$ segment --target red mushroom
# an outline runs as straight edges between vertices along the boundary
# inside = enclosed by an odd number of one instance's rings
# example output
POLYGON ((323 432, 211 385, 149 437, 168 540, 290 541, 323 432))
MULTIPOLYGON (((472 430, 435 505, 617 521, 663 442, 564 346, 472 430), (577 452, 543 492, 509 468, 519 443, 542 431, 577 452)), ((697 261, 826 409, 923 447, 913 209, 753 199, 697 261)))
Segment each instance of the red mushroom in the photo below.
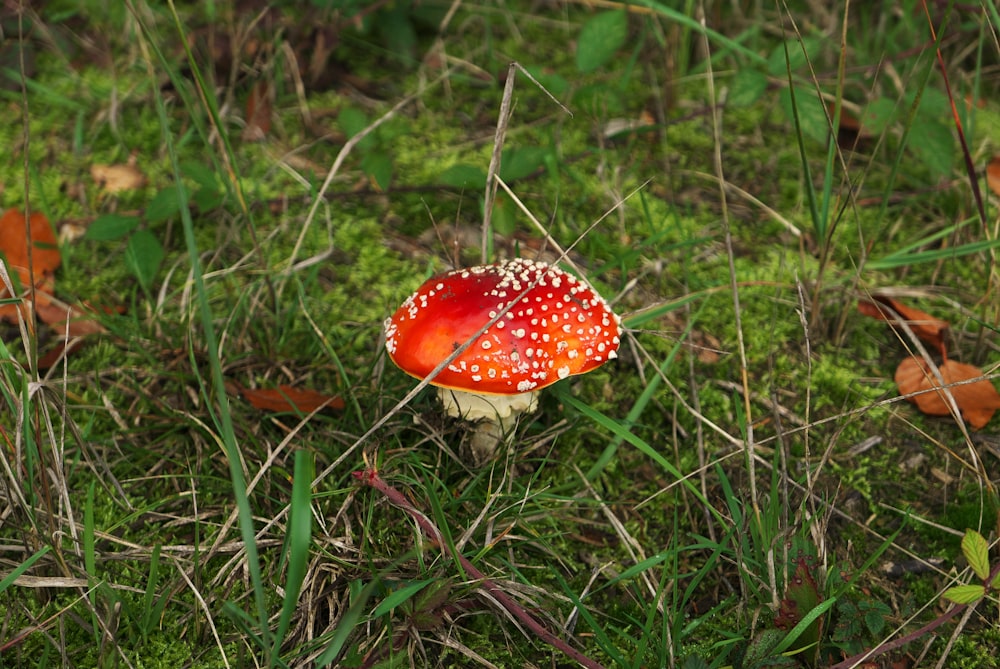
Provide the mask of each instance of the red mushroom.
POLYGON ((493 445, 485 449, 492 453, 498 434, 506 431, 516 414, 535 410, 538 390, 569 376, 585 373, 616 357, 621 335, 620 319, 587 283, 559 269, 540 262, 519 258, 496 264, 456 270, 427 281, 385 322, 387 352, 394 363, 407 373, 422 380, 457 349, 471 339, 471 344, 429 382, 437 387, 448 414, 474 421, 483 419, 492 424, 493 445))

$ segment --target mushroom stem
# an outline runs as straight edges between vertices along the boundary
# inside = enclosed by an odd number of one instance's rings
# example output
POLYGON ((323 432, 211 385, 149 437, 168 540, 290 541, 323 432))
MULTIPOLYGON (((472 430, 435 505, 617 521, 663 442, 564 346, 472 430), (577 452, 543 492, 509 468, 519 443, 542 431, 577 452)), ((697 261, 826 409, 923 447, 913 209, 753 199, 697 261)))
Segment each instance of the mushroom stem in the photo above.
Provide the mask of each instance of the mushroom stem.
POLYGON ((497 420, 485 418, 476 423, 467 445, 468 457, 474 467, 481 467, 493 460, 497 447, 513 434, 513 429, 516 419, 512 416, 497 420))
POLYGON ((508 396, 498 395, 483 395, 439 387, 438 393, 449 416, 462 418, 476 424, 468 444, 468 449, 474 466, 481 466, 492 459, 497 447, 512 434, 520 413, 532 413, 537 407, 537 392, 528 392, 508 396))

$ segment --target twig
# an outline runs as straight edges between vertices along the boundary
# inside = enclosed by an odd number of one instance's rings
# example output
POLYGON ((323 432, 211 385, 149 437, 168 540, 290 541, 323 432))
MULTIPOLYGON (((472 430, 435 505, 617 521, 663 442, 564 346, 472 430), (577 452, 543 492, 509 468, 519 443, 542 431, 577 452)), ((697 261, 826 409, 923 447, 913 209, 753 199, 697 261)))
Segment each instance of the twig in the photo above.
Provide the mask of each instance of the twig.
MULTIPOLYGON (((542 625, 535 617, 480 571, 459 551, 452 555, 457 559, 468 574, 479 581, 484 589, 512 615, 528 629, 549 645, 559 650, 582 666, 591 669, 604 669, 602 665, 577 651, 542 625)), ((430 519, 414 507, 401 492, 392 487, 381 478, 375 468, 352 472, 352 475, 362 483, 379 491, 395 506, 401 509, 413 518, 424 534, 439 545, 444 550, 450 552, 441 532, 430 519)))

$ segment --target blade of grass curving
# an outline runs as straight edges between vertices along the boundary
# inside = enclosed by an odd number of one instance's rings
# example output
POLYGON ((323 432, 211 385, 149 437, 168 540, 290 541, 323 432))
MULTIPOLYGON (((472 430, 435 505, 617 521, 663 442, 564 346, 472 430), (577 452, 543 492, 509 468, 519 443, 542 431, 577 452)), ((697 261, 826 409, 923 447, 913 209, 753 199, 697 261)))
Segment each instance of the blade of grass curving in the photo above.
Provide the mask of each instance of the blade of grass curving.
MULTIPOLYGON (((624 421, 624 426, 631 428, 637 421, 652 400, 680 350, 683 343, 686 339, 706 304, 703 302, 695 316, 689 319, 684 331, 660 366, 657 374, 653 375, 648 384, 632 406, 624 421)), ((617 451, 624 439, 622 436, 616 436, 605 448, 585 476, 587 480, 593 482, 603 471, 616 455, 617 451)))
POLYGON ((377 576, 364 586, 338 622, 329 646, 316 660, 316 668, 326 667, 340 656, 351 634, 363 618, 368 601, 381 582, 381 578, 377 576))
POLYGON ((90 586, 87 593, 90 604, 91 621, 95 644, 100 645, 101 628, 97 619, 97 604, 96 600, 98 579, 96 569, 95 532, 94 503, 96 482, 92 481, 88 487, 84 509, 84 523, 82 541, 84 564, 90 586))
POLYGON ((592 632, 597 645, 618 665, 622 667, 630 667, 629 663, 620 651, 620 644, 613 642, 605 631, 606 626, 598 622, 583 604, 582 600, 578 597, 559 571, 550 565, 549 573, 555 578, 561 587, 563 592, 570 600, 581 618, 585 621, 592 632))
POLYGON ((157 629, 158 622, 170 599, 166 593, 156 601, 156 589, 158 585, 160 572, 159 567, 162 544, 156 544, 153 548, 151 555, 145 590, 143 594, 143 603, 141 617, 141 627, 140 631, 144 640, 148 640, 149 635, 157 629))
POLYGON ((713 60, 727 56, 727 50, 736 53, 749 61, 758 65, 767 65, 767 59, 753 50, 744 46, 737 41, 718 32, 708 27, 693 17, 654 0, 636 0, 632 4, 650 9, 673 21, 697 34, 701 35, 726 48, 712 53, 713 60))
POLYGON ((254 521, 241 464, 240 452, 235 433, 222 371, 218 340, 215 330, 214 318, 206 289, 194 227, 185 189, 180 187, 183 181, 177 149, 171 130, 171 125, 153 66, 153 56, 166 71, 171 71, 171 66, 156 42, 155 35, 129 0, 128 6, 140 26, 143 39, 139 43, 145 57, 154 94, 154 101, 173 178, 177 186, 175 190, 191 272, 211 377, 211 387, 206 387, 194 366, 204 396, 205 406, 219 432, 216 436, 228 459, 231 484, 236 505, 257 616, 258 633, 267 638, 269 630, 264 586, 256 543, 254 521))
MULTIPOLYGON (((602 669, 602 665, 575 649, 544 626, 538 619, 471 563, 460 551, 452 556, 461 562, 465 572, 472 578, 497 602, 538 638, 588 669, 602 669)), ((353 472, 353 476, 360 482, 377 490, 384 495, 390 503, 403 511, 415 521, 425 536, 438 543, 439 547, 446 550, 441 531, 430 519, 411 504, 403 493, 388 484, 374 468, 353 472)))
POLYGON ((457 547, 448 521, 448 517, 437 496, 436 497, 428 487, 426 496, 435 522, 440 531, 439 541, 443 542, 447 554, 453 556, 453 560, 457 569, 461 579, 464 580, 468 578, 462 563, 457 557, 461 552, 457 547))
POLYGON ((19 564, 8 574, 0 580, 0 594, 6 591, 18 578, 24 574, 40 559, 50 552, 51 548, 47 546, 44 546, 19 564))
MULTIPOLYGON (((1000 239, 988 239, 946 248, 937 248, 911 253, 912 246, 892 253, 880 259, 869 261, 868 267, 873 270, 885 270, 927 262, 936 262, 940 260, 954 259, 995 249, 1000 247, 1000 239)), ((941 237, 940 232, 922 240, 919 245, 924 245, 932 240, 931 237, 941 237)), ((957 226, 949 226, 944 232, 955 230, 957 226)))
POLYGON ((283 603, 278 625, 275 631, 269 666, 273 667, 280 654, 281 645, 290 626, 292 618, 298 607, 299 594, 306 574, 312 537, 311 484, 315 471, 313 456, 309 451, 299 450, 295 454, 292 489, 287 533, 287 557, 286 578, 283 603))
POLYGON ((430 584, 438 582, 438 578, 429 578, 420 580, 413 582, 394 591, 377 606, 372 615, 377 618, 387 614, 407 601, 411 599, 430 584))
POLYGON ((657 463, 690 491, 720 522, 724 522, 724 518, 704 496, 698 487, 691 480, 690 476, 686 476, 681 472, 655 448, 632 432, 629 425, 620 423, 612 418, 601 413, 561 389, 557 389, 560 401, 574 408, 596 423, 612 432, 616 437, 628 442, 657 463))
MULTIPOLYGON (((788 650, 809 627, 820 617, 832 608, 838 600, 836 597, 829 597, 821 602, 807 613, 784 637, 775 647, 771 652, 775 656, 781 654, 788 650)), ((806 650, 810 647, 805 647, 797 650, 798 653, 806 650)))

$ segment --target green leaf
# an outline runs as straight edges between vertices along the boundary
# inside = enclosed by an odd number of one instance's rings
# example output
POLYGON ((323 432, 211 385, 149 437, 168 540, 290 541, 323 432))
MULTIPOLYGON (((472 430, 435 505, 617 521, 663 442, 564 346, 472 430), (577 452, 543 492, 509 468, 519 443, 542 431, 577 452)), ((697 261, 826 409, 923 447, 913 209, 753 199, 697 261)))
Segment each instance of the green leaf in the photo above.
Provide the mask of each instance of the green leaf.
POLYGON ((865 109, 860 120, 863 127, 868 131, 875 135, 881 135, 897 119, 897 104, 894 100, 884 97, 873 100, 865 109))
POLYGON ((614 10, 597 14, 583 25, 577 41, 576 62, 578 70, 583 73, 589 73, 608 63, 615 54, 626 42, 628 29, 626 10, 614 10))
POLYGON ((457 188, 463 188, 469 190, 484 190, 486 181, 486 172, 479 168, 471 165, 459 163, 452 166, 446 169, 438 175, 438 180, 441 184, 457 188))
POLYGON ((828 120, 825 107, 813 88, 805 86, 794 86, 794 91, 789 87, 781 91, 779 99, 788 119, 794 121, 796 114, 804 135, 822 143, 826 142, 829 132, 828 120), (793 109, 792 100, 792 91, 795 96, 793 109))
POLYGON ((500 177, 508 184, 518 179, 527 177, 544 166, 546 157, 551 153, 547 147, 528 146, 504 150, 501 160, 500 177))
POLYGON ((388 189, 393 175, 393 165, 392 160, 389 154, 381 151, 374 151, 365 155, 361 162, 361 168, 365 174, 372 178, 383 191, 388 189))
POLYGON ((951 127, 946 124, 927 117, 922 114, 914 118, 908 138, 908 147, 918 160, 929 168, 935 177, 945 177, 950 173, 955 161, 955 144, 951 127))
POLYGON ((528 66, 525 69, 541 86, 551 94, 558 98, 562 96, 569 90, 570 86, 569 82, 563 77, 557 74, 547 71, 546 68, 539 66, 528 66))
POLYGON ((139 230, 129 238, 125 256, 126 264, 135 275, 143 289, 149 291, 160 265, 164 257, 164 251, 158 239, 150 232, 146 230, 139 230))
POLYGON ((944 592, 942 596, 946 599, 958 604, 970 604, 977 601, 983 597, 985 593, 985 588, 981 585, 963 585, 950 588, 944 592))
POLYGON ((768 79, 764 73, 751 68, 744 68, 737 73, 731 85, 727 99, 727 104, 737 107, 749 107, 758 101, 767 89, 768 79))
POLYGON ((369 125, 369 121, 366 115, 361 111, 355 108, 349 107, 345 107, 338 116, 338 124, 343 131, 348 137, 352 137, 362 131, 369 125))
MULTIPOLYGON (((177 186, 173 185, 163 189, 154 196, 147 206, 145 212, 145 218, 150 223, 158 223, 178 216, 180 212, 180 199, 178 195, 177 186)), ((189 199, 188 194, 189 192, 186 186, 180 186, 184 189, 185 200, 189 199)))
POLYGON ((97 241, 109 241, 121 239, 138 226, 141 221, 138 217, 115 214, 104 214, 95 219, 88 228, 84 235, 85 239, 97 241))
POLYGON ((217 172, 208 165, 190 161, 181 163, 181 169, 184 176, 192 181, 202 187, 209 187, 218 189, 219 185, 219 180, 217 172))
POLYGON ((988 543, 982 535, 974 530, 968 529, 961 542, 961 549, 969 564, 978 578, 984 581, 989 577, 990 568, 989 563, 989 548, 988 543))
MULTIPOLYGON (((368 118, 362 111, 354 108, 348 107, 342 110, 338 117, 338 124, 348 138, 353 137, 361 132, 371 124, 368 118)), ((358 143, 357 148, 362 151, 370 149, 375 145, 376 138, 373 133, 367 136, 358 143)))
POLYGON ((787 41, 773 50, 768 58, 768 71, 771 75, 786 77, 788 69, 795 72, 815 60, 822 46, 822 41, 816 38, 806 38, 802 39, 794 38, 787 41))
POLYGON ((376 24, 380 39, 387 49, 400 58, 406 60, 412 59, 417 43, 417 35, 409 15, 409 3, 392 3, 388 9, 379 13, 376 24))

